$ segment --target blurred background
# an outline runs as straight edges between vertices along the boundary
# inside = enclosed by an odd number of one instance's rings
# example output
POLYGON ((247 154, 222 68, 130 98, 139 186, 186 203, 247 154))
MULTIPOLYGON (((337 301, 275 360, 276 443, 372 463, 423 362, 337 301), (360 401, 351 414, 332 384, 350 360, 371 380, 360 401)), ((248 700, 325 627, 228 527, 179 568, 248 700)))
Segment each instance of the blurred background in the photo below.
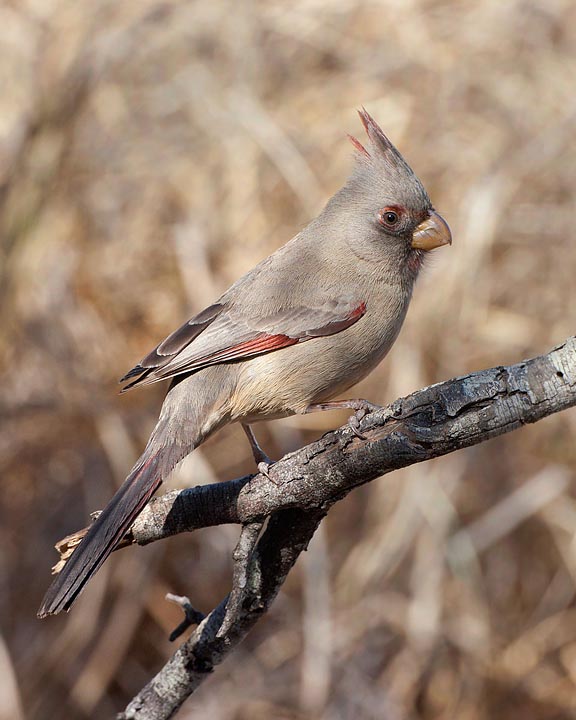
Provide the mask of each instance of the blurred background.
MULTIPOLYGON (((217 528, 114 554, 69 615, 39 621, 34 617, 57 557, 52 544, 87 523, 89 513, 104 506, 142 449, 157 416, 165 388, 160 385, 119 397, 116 381, 160 340, 303 226, 344 181, 353 161, 346 133, 363 136, 355 109, 364 104, 413 166, 454 233, 454 245, 437 252, 420 279, 402 334, 389 358, 356 392, 380 404, 436 381, 543 353, 574 332, 576 253, 574 230, 576 147, 576 5, 570 0, 447 2, 443 0, 382 0, 207 1, 5 0, 0 6, 0 360, 2 367, 0 457, 0 717, 12 720, 109 718, 126 704, 175 649, 166 638, 180 620, 179 609, 163 600, 167 591, 187 595, 206 612, 228 592, 237 527, 217 528)), ((422 718, 562 720, 576 715, 576 506, 574 495, 576 413, 572 410, 478 447, 393 474, 359 489, 335 507, 293 572, 269 615, 180 711, 183 719, 400 720, 422 718)), ((170 487, 230 479, 254 469, 241 428, 221 430, 172 477, 170 487)), ((330 413, 260 425, 255 431, 270 455, 276 458, 346 421, 346 414, 330 413)))

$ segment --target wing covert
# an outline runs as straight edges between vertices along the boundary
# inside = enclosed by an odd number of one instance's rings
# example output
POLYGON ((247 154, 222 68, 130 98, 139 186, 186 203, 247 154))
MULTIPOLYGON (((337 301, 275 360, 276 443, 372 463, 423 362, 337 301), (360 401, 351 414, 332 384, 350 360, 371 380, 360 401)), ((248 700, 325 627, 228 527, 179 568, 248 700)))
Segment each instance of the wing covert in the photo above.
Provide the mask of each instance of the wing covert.
POLYGON ((340 332, 356 323, 366 313, 366 303, 358 300, 328 298, 314 307, 303 306, 278 309, 263 316, 249 318, 240 308, 222 303, 215 303, 172 333, 123 378, 121 382, 135 378, 123 391, 141 384, 149 384, 178 375, 197 371, 211 365, 244 360, 306 341, 340 332))

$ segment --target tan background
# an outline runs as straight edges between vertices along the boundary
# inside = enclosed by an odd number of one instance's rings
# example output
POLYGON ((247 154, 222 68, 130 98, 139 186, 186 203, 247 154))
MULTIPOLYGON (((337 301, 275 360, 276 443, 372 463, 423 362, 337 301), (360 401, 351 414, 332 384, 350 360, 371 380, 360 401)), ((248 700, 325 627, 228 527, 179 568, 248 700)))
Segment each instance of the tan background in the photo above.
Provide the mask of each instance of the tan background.
MULTIPOLYGON (((161 402, 163 386, 118 397, 116 380, 158 341, 306 223, 344 180, 352 164, 345 133, 362 134, 355 109, 364 103, 417 171, 454 233, 454 246, 437 252, 420 280, 404 329, 393 353, 357 393, 382 403, 435 381, 544 352, 575 330, 576 6, 571 0, 330 2, 326 0, 211 2, 14 0, 0 5, 0 351, 1 355, 0 514, 0 715, 11 720, 47 718, 110 718, 173 651, 166 637, 179 620, 178 611, 162 599, 166 592, 188 593, 199 608, 207 611, 226 593, 230 580, 230 555, 238 528, 219 528, 118 554, 106 564, 70 615, 39 622, 34 617, 56 556, 50 546, 107 501, 144 444, 161 402)), ((181 712, 182 719, 246 720, 272 718, 355 720, 570 718, 576 713, 576 579, 574 482, 576 414, 572 411, 469 451, 407 469, 360 489, 335 508, 285 586, 272 612, 181 712)), ((172 480, 174 486, 236 477, 253 466, 240 428, 221 431, 172 480)), ((257 427, 260 439, 274 458, 346 420, 335 413, 257 427)))

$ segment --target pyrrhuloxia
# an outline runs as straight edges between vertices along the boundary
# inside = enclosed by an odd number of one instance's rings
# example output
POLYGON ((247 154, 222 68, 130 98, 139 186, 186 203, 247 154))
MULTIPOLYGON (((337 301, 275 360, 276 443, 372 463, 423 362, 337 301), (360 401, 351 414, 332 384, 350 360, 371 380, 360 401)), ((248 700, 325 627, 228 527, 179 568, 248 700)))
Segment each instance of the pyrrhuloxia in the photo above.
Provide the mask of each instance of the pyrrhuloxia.
MULTIPOLYGON (((97 571, 165 478, 180 460, 226 423, 241 421, 250 436, 249 423, 335 406, 356 407, 355 401, 326 402, 366 376, 388 352, 400 330, 425 253, 452 241, 446 222, 436 213, 420 181, 366 110, 359 113, 369 138, 367 149, 351 137, 357 155, 354 171, 344 187, 334 195, 317 218, 290 241, 239 280, 213 304, 171 334, 122 379, 131 383, 124 389, 172 378, 157 424, 140 459, 49 588, 39 612, 40 617, 69 609, 91 576, 97 571)), ((255 458, 261 459, 254 441, 255 458)))

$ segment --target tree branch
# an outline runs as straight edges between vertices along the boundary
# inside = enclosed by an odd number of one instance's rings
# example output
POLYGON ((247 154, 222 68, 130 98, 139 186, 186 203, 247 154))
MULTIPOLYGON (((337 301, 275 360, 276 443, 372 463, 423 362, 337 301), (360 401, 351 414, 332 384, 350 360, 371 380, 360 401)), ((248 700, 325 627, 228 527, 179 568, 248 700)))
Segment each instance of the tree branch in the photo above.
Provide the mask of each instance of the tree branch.
POLYGON ((209 614, 151 682, 132 701, 119 719, 164 720, 171 717, 202 681, 243 638, 271 604, 296 559, 307 546, 322 518, 333 504, 357 486, 399 468, 468 447, 576 405, 576 338, 571 338, 547 354, 512 366, 493 368, 425 388, 361 419, 358 436, 347 426, 327 434, 318 441, 285 457, 270 468, 272 480, 262 475, 167 494, 152 501, 134 523, 129 540, 142 544, 200 527, 233 522, 247 526, 238 545, 233 589, 230 595, 209 614), (258 540, 260 523, 269 518, 267 528, 258 540))
POLYGON ((260 521, 278 510, 286 508, 314 509, 335 502, 355 487, 399 468, 452 452, 500 435, 576 404, 576 338, 572 337, 547 354, 512 366, 491 368, 425 388, 363 418, 359 427, 364 439, 358 438, 347 425, 325 435, 319 440, 286 456, 270 468, 271 480, 262 475, 248 476, 225 482, 171 492, 153 499, 137 518, 127 539, 142 545, 176 534, 204 527, 229 523, 247 524, 260 521))

